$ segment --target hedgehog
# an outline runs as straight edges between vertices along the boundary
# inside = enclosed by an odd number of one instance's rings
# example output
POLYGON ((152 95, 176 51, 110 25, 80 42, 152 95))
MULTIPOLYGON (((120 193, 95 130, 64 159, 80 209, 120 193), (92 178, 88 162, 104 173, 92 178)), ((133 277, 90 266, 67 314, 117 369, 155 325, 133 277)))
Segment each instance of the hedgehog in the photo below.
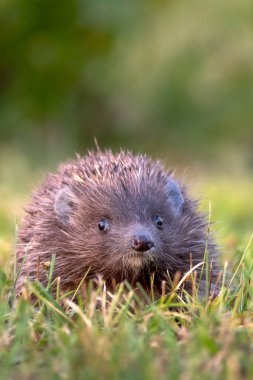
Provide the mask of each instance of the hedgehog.
MULTIPOLYGON (((43 182, 33 194, 18 232, 17 257, 17 266, 22 268, 17 284, 17 292, 20 294, 27 279, 31 281, 39 280, 45 287, 48 281, 46 271, 39 268, 43 263, 51 262, 52 254, 56 255, 53 277, 60 277, 61 289, 67 291, 76 289, 86 275, 88 280, 101 276, 108 288, 125 280, 133 286, 140 284, 145 290, 150 291, 152 277, 157 296, 162 295, 162 284, 166 284, 168 293, 172 288, 172 282, 178 272, 183 277, 192 267, 196 266, 196 270, 200 296, 206 294, 205 270, 201 266, 207 251, 212 268, 209 286, 214 287, 218 276, 217 247, 209 233, 209 225, 206 214, 199 211, 198 201, 191 198, 185 185, 175 179, 174 171, 165 169, 163 163, 140 154, 135 155, 128 151, 121 151, 115 154, 110 151, 90 151, 85 157, 78 156, 74 160, 61 164, 55 174, 47 174, 43 182)), ((192 285, 186 281, 184 285, 187 291, 191 294, 192 285)))

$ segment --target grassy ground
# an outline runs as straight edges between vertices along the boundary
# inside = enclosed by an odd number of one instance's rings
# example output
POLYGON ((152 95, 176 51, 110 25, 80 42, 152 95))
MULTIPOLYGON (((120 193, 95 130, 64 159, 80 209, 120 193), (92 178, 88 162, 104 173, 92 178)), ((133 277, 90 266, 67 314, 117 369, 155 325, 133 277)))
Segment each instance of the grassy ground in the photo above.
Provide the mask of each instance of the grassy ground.
MULTIPOLYGON (((12 171, 1 169, 2 180, 0 190, 5 199, 0 208, 0 359, 1 379, 156 379, 253 379, 253 318, 252 314, 253 300, 252 266, 253 246, 250 236, 253 228, 252 181, 242 177, 240 181, 218 177, 207 180, 205 176, 199 178, 200 188, 197 184, 192 192, 205 194, 206 198, 203 202, 203 207, 208 208, 209 200, 212 200, 212 214, 214 219, 218 221, 219 239, 226 254, 221 263, 222 268, 226 267, 225 259, 229 261, 228 267, 234 274, 227 286, 222 286, 220 293, 216 299, 209 298, 200 301, 197 296, 193 299, 186 295, 182 299, 180 290, 174 292, 158 302, 152 302, 152 294, 149 300, 138 296, 131 290, 120 286, 114 295, 107 293, 102 284, 96 291, 92 288, 88 292, 88 301, 84 304, 80 298, 78 304, 71 302, 71 296, 53 299, 49 289, 42 289, 39 284, 30 284, 30 289, 36 293, 39 300, 35 306, 26 299, 30 293, 17 300, 13 291, 14 281, 14 268, 10 264, 10 258, 13 254, 14 248, 11 243, 15 240, 15 218, 20 216, 19 207, 27 198, 27 194, 34 181, 33 173, 30 177, 25 163, 20 162, 14 165, 20 179, 19 189, 13 181, 12 171)), ((225 284, 226 273, 221 277, 225 284)), ((49 270, 49 286, 51 274, 49 270)))

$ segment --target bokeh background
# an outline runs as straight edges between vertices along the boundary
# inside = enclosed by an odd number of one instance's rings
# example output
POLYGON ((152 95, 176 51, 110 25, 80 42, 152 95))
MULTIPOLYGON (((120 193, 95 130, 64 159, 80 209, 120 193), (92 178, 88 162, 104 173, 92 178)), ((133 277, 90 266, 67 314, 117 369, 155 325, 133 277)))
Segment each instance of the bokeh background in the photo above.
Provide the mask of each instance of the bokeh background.
POLYGON ((184 174, 193 195, 203 196, 202 207, 207 210, 211 201, 213 218, 217 223, 221 243, 225 252, 233 252, 246 244, 253 229, 253 4, 250 0, 191 0, 152 0, 0 0, 0 240, 2 245, 14 241, 16 228, 32 189, 47 170, 55 170, 59 161, 73 158, 76 152, 83 154, 95 147, 94 137, 101 147, 116 150, 120 147, 164 159, 168 165, 176 167, 178 175, 184 174))

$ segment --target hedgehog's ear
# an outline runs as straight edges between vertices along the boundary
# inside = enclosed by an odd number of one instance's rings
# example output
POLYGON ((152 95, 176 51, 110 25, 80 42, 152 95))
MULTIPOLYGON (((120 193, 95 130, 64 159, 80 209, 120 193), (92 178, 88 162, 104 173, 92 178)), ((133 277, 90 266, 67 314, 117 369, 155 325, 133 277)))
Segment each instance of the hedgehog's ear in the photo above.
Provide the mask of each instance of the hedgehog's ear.
POLYGON ((168 177, 166 185, 166 190, 168 194, 168 198, 169 202, 172 206, 176 213, 176 215, 180 215, 183 211, 184 203, 184 198, 180 188, 176 181, 175 181, 170 177, 168 177))
POLYGON ((68 225, 70 215, 76 203, 76 198, 72 191, 67 187, 63 187, 65 188, 60 189, 56 194, 54 205, 54 210, 57 217, 60 222, 65 225, 68 225))

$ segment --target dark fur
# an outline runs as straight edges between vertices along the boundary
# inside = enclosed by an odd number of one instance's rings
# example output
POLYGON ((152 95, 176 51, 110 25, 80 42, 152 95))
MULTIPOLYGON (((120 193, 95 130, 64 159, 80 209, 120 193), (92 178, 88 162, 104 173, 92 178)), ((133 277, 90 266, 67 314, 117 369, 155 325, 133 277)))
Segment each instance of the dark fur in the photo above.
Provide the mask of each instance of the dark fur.
MULTIPOLYGON (((145 289, 149 289, 150 275, 154 273, 155 286, 159 289, 162 280, 168 281, 168 272, 172 279, 178 270, 183 274, 190 269, 190 255, 191 253, 193 266, 203 260, 206 244, 208 245, 209 259, 213 261, 213 271, 212 284, 217 279, 216 248, 210 239, 207 244, 207 232, 208 224, 205 216, 197 210, 197 202, 189 198, 185 189, 174 180, 171 172, 167 172, 160 162, 151 160, 141 155, 135 156, 128 152, 121 152, 115 155, 109 152, 91 152, 86 156, 60 166, 57 174, 48 174, 42 186, 34 193, 18 235, 17 261, 19 266, 26 252, 27 254, 22 274, 18 281, 17 288, 19 292, 26 277, 33 279, 37 277, 38 257, 42 263, 50 260, 52 254, 57 254, 53 277, 60 276, 62 289, 74 289, 89 269, 89 278, 101 274, 110 287, 113 278, 117 283, 125 279, 134 284, 139 281, 145 289), (137 230, 144 230, 152 239, 154 246, 149 252, 135 252, 130 243, 137 230), (107 218, 111 223, 111 229, 107 232, 99 231, 98 224, 102 218, 107 218), (153 219, 154 215, 161 215, 164 221, 163 231, 156 228, 153 219)), ((39 269, 39 277, 42 282, 46 283, 45 271, 39 269)), ((205 282, 203 276, 200 286, 200 295, 205 293, 205 282)))

